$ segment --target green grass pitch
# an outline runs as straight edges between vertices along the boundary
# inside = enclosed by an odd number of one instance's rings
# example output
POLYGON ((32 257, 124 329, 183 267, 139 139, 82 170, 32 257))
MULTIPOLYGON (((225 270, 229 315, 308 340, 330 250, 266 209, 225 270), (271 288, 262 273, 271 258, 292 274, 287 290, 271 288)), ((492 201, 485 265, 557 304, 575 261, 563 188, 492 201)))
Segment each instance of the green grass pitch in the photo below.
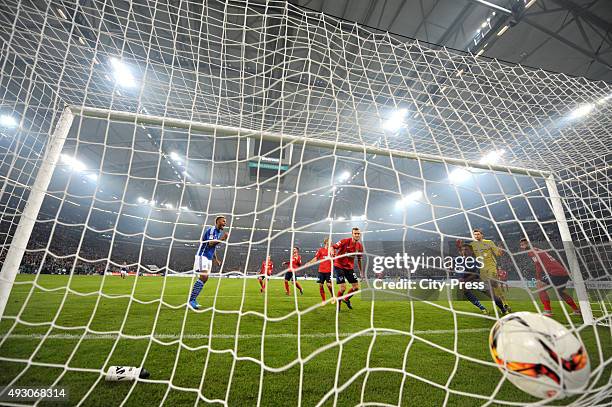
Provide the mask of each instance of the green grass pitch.
MULTIPOLYGON (((193 279, 173 278, 74 276, 71 281, 65 276, 40 276, 36 282, 49 291, 35 289, 30 296, 32 276, 20 275, 13 289, 0 329, 2 344, 0 348, 0 386, 5 386, 17 377, 16 386, 48 386, 63 374, 57 385, 69 389, 71 406, 85 397, 84 406, 115 406, 124 402, 129 406, 159 405, 163 399, 166 406, 203 405, 217 401, 239 406, 262 405, 354 405, 362 403, 425 406, 433 405, 470 406, 486 404, 491 398, 521 404, 535 400, 506 382, 496 367, 474 361, 491 362, 488 346, 488 333, 495 320, 483 318, 469 302, 454 301, 451 307, 469 314, 449 312, 449 302, 368 301, 359 295, 354 296, 352 312, 343 307, 339 315, 332 304, 322 306, 315 282, 303 282, 305 294, 285 296, 282 280, 271 280, 266 297, 260 293, 255 279, 210 279, 199 298, 202 310, 195 312, 184 307, 193 279), (144 366, 152 373, 149 382, 105 382, 99 371, 112 365, 144 366), (129 295, 143 303, 131 301, 129 295)), ((581 331, 594 370, 612 354, 612 344, 609 327, 588 328, 581 331)), ((601 371, 597 386, 609 382, 611 370, 609 365, 601 371)), ((534 310, 533 302, 512 302, 514 310, 534 310)), ((553 307, 562 323, 561 304, 554 302, 553 307)), ((554 403, 568 404, 571 398, 554 403)))

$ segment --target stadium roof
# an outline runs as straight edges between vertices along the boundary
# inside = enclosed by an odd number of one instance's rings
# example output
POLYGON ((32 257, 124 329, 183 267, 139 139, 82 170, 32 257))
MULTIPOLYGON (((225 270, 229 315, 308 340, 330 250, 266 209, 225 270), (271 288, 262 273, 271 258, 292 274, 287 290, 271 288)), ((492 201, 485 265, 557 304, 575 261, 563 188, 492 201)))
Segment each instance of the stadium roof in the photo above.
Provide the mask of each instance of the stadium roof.
MULTIPOLYGON (((82 1, 78 5, 59 1, 38 1, 27 2, 9 1, 1 5, 0 36, 4 41, 3 83, 8 90, 3 99, 3 109, 14 109, 29 122, 35 109, 37 119, 54 120, 64 104, 81 105, 125 111, 131 111, 330 140, 400 149, 412 152, 478 160, 492 150, 504 149, 506 164, 546 170, 558 170, 605 156, 612 144, 610 132, 612 85, 520 66, 382 33, 282 2, 263 2, 209 1, 205 8, 198 2, 185 1, 179 6, 164 4, 82 1), (135 87, 123 87, 113 73, 118 62, 133 74, 135 87), (400 131, 385 129, 385 124, 399 109, 405 117, 400 131), (574 111, 585 106, 592 111, 580 118, 574 111)), ((434 16, 456 14, 453 8, 443 9, 445 3, 461 4, 465 12, 455 15, 462 27, 492 10, 478 1, 438 2, 428 18, 419 19, 430 40, 440 41, 431 27, 434 16)), ((403 25, 388 20, 395 1, 388 1, 382 9, 379 2, 371 1, 365 21, 370 25, 376 15, 382 28, 387 20, 392 29, 403 25)), ((521 22, 488 47, 496 50, 526 22, 521 22)), ((402 17, 411 4, 404 2, 398 19, 410 31, 413 23, 402 17)), ((332 2, 312 2, 307 5, 330 11, 332 2)), ((445 32, 461 32, 457 24, 442 24, 445 32)), ((353 16, 353 6, 343 16, 353 16)), ((456 38, 448 33, 446 43, 456 38)), ((457 33, 456 44, 462 41, 457 33)))
POLYGON ((513 6, 518 7, 520 2, 512 0, 325 0, 289 0, 294 4, 325 13, 336 17, 400 35, 459 50, 469 50, 476 54, 482 48, 484 56, 542 69, 590 79, 612 82, 612 2, 605 0, 547 0, 527 1, 528 8, 521 12, 519 7, 512 16, 513 6))

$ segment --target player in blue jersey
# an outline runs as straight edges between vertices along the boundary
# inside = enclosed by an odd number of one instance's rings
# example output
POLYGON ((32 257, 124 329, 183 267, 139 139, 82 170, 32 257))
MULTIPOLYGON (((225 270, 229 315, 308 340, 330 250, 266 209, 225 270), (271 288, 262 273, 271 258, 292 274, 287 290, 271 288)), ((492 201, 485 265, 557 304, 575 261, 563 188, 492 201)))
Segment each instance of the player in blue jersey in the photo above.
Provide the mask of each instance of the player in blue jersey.
POLYGON ((197 298, 208 278, 208 274, 212 269, 212 265, 213 257, 218 266, 221 262, 216 254, 217 245, 227 240, 228 234, 222 232, 226 224, 226 220, 224 216, 217 216, 215 220, 215 227, 206 227, 198 251, 195 256, 194 271, 199 274, 199 279, 195 282, 190 295, 189 304, 193 309, 198 309, 199 305, 197 302, 197 298))

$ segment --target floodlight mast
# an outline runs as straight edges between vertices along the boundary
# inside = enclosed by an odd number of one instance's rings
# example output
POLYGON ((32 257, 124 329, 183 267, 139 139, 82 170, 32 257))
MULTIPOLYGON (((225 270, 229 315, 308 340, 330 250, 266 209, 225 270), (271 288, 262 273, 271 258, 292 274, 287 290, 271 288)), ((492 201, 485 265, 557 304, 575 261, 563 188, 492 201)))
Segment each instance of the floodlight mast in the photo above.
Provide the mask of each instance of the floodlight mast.
POLYGON ((311 147, 319 147, 372 154, 434 162, 535 177, 545 178, 553 209, 568 256, 570 269, 583 314, 585 324, 593 324, 593 318, 586 290, 574 249, 562 204, 552 172, 495 164, 485 164, 475 161, 403 151, 363 145, 358 145, 327 140, 301 137, 271 132, 232 127, 159 116, 80 106, 69 106, 64 109, 49 141, 45 155, 33 185, 0 274, 0 317, 2 317, 16 276, 52 176, 75 116, 96 118, 128 123, 156 125, 167 127, 187 129, 194 131, 209 131, 216 135, 220 134, 245 136, 267 140, 295 143, 311 147))
POLYGON ((15 279, 42 204, 66 139, 74 119, 74 115, 69 107, 66 107, 60 117, 50 138, 38 172, 29 194, 28 199, 19 220, 18 226, 12 240, 0 273, 0 318, 4 315, 5 308, 15 279))

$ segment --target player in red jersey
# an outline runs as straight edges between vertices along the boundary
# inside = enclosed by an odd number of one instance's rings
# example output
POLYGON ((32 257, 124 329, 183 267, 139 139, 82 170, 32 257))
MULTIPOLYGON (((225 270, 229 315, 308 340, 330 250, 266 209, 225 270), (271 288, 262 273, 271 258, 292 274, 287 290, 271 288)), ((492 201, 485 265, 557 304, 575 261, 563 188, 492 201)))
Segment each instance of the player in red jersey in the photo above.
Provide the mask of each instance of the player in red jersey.
POLYGON ((318 279, 318 283, 320 287, 320 294, 324 304, 326 300, 326 296, 324 288, 324 284, 326 283, 331 299, 332 305, 335 301, 331 280, 331 273, 333 253, 333 249, 329 242, 329 238, 325 238, 323 242, 323 246, 319 248, 313 259, 309 261, 306 265, 309 265, 318 261, 319 261, 318 279))
POLYGON ((363 245, 360 241, 361 237, 361 230, 357 227, 352 228, 352 236, 341 240, 332 246, 335 251, 334 258, 334 270, 336 281, 340 288, 337 294, 338 302, 338 308, 339 310, 343 301, 349 309, 352 309, 350 299, 359 288, 359 283, 354 271, 354 259, 356 256, 361 279, 365 277, 362 265, 362 255, 364 251, 363 245), (345 297, 344 295, 346 287, 346 281, 352 284, 345 297))
POLYGON ((303 290, 301 286, 297 281, 294 273, 301 265, 301 257, 299 254, 299 248, 294 246, 292 256, 289 262, 284 262, 283 265, 288 265, 289 267, 288 271, 285 274, 285 279, 284 283, 286 295, 290 295, 289 281, 293 281, 295 285, 303 296, 303 290))
POLYGON ((508 280, 508 274, 506 270, 499 268, 497 270, 497 274, 500 288, 506 292, 510 291, 509 290, 507 282, 508 280))
POLYGON ((540 299, 544 307, 544 315, 549 316, 553 316, 550 300, 547 291, 549 285, 553 287, 564 301, 572 308, 575 315, 580 315, 579 309, 572 297, 566 290, 566 285, 570 278, 568 273, 564 266, 547 252, 541 249, 535 247, 531 247, 527 239, 524 238, 520 240, 520 246, 521 250, 528 251, 527 253, 534 263, 536 272, 536 282, 540 299))
POLYGON ((264 292, 265 290, 267 277, 271 275, 273 271, 274 266, 270 256, 268 256, 266 260, 263 261, 261 267, 258 279, 258 281, 260 285, 260 292, 264 292))

